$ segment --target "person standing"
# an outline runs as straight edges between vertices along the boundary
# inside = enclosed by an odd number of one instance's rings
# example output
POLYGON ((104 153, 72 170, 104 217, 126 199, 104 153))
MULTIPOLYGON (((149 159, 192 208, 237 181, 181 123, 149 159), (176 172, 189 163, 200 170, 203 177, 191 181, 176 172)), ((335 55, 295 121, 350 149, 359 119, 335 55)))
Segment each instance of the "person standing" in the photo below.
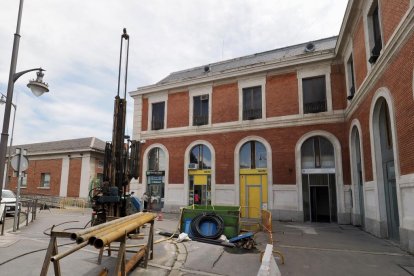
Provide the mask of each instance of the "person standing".
POLYGON ((148 205, 148 200, 149 200, 147 192, 144 192, 143 197, 142 195, 142 199, 144 206, 144 207, 143 211, 147 211, 148 205))
POLYGON ((196 204, 200 204, 200 197, 197 190, 196 192, 195 190, 194 199, 194 203, 196 204))

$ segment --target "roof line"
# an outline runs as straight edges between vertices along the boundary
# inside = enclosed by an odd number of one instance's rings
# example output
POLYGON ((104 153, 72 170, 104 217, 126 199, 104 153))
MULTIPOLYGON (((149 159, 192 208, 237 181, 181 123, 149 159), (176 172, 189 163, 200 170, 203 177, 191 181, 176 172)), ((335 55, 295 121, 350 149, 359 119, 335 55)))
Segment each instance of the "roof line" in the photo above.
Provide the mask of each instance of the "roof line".
MULTIPOLYGON (((202 65, 173 72, 169 74, 166 78, 171 75, 174 74, 178 73, 189 72, 195 69, 203 68, 204 66, 209 65, 217 65, 224 64, 230 62, 235 61, 246 58, 258 56, 277 51, 285 50, 295 48, 302 45, 305 45, 310 42, 320 42, 325 40, 329 40, 338 37, 338 35, 333 35, 335 36, 326 37, 321 39, 313 40, 296 44, 283 47, 265 51, 252 54, 238 57, 221 61, 211 63, 202 65)), ((164 78, 157 83, 162 82, 164 78)))

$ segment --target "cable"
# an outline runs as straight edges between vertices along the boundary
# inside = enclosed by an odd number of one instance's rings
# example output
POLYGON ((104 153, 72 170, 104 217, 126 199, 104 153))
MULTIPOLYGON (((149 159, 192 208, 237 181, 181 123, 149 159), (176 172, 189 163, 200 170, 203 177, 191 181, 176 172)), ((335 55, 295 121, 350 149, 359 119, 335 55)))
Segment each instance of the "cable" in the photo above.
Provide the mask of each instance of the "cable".
MULTIPOLYGON (((27 252, 12 258, 1 263, 0 262, 0 266, 1 266, 7 263, 24 256, 34 253, 46 250, 49 248, 47 247, 45 248, 44 248, 27 252)), ((69 245, 75 244, 77 242, 71 242, 69 243, 58 245, 58 247, 69 245)))
POLYGON ((43 234, 49 236, 51 235, 47 233, 46 232, 46 231, 58 226, 68 223, 80 222, 78 221, 65 221, 67 222, 63 222, 59 224, 55 225, 52 225, 54 226, 48 228, 43 231, 43 234))
POLYGON ((190 225, 192 233, 195 237, 209 239, 217 239, 223 234, 224 230, 224 223, 223 218, 217 215, 213 212, 211 213, 202 213, 193 218, 190 225), (211 234, 211 235, 202 234, 201 225, 206 222, 209 222, 214 223, 217 227, 216 232, 211 234))

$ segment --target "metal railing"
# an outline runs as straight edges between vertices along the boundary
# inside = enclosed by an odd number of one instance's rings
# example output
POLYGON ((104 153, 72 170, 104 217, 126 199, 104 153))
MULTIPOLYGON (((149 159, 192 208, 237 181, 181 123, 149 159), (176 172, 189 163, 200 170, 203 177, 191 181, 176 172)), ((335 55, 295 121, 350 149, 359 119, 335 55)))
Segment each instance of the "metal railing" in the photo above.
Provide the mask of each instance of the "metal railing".
POLYGON ((208 124, 208 116, 206 115, 202 115, 198 116, 194 116, 193 119, 193 125, 200 126, 200 125, 204 125, 208 124))
MULTIPOLYGON (((25 215, 26 226, 28 225, 29 221, 30 213, 31 215, 31 221, 29 222, 33 222, 36 218, 37 207, 38 201, 37 199, 23 199, 19 201, 20 204, 17 211, 18 212, 17 219, 17 226, 16 230, 19 230, 20 224, 20 217, 22 213, 25 215)), ((6 206, 15 207, 16 203, 17 202, 8 202, 6 203, 1 203, 1 205, 5 205, 5 206, 1 215, 2 226, 1 227, 1 235, 4 235, 4 230, 6 222, 7 209, 6 206)), ((16 210, 12 211, 10 212, 16 212, 16 210)), ((13 218, 13 223, 15 223, 14 220, 13 218)))
POLYGON ((244 109, 243 112, 243 120, 249 120, 258 119, 262 118, 262 110, 261 108, 257 108, 255 109, 244 109))
POLYGON ((323 112, 327 111, 327 108, 326 101, 317 101, 319 102, 305 103, 304 106, 304 113, 316 113, 323 112))
POLYGON ((164 127, 164 120, 161 120, 153 119, 151 124, 151 128, 152 130, 156 130, 163 129, 164 127))

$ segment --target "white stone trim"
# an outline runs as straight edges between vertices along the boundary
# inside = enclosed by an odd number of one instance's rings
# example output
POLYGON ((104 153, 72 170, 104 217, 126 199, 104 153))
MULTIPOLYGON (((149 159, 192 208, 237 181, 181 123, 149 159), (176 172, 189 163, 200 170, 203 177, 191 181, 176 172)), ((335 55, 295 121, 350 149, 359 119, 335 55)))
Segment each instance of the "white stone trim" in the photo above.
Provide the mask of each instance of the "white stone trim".
POLYGON ((265 121, 266 119, 266 76, 254 76, 256 77, 251 77, 244 79, 239 79, 238 82, 238 88, 239 96, 238 100, 239 104, 239 125, 240 123, 247 124, 251 124, 251 122, 258 121, 265 121), (256 86, 261 86, 262 98, 261 104, 262 106, 262 117, 261 119, 249 120, 243 120, 243 89, 245 88, 254 87, 256 86))
POLYGON ((273 192, 272 194, 273 186, 272 153, 272 149, 268 141, 263 138, 259 136, 247 136, 238 142, 235 148, 234 153, 234 169, 235 191, 235 199, 236 205, 240 205, 240 170, 239 166, 240 160, 240 150, 243 145, 247 142, 252 141, 256 141, 261 143, 265 146, 266 150, 267 158, 267 171, 268 199, 268 209, 271 209, 273 205, 273 192))
POLYGON ((151 94, 148 98, 148 120, 147 131, 152 132, 157 132, 161 130, 161 131, 167 129, 168 103, 168 96, 167 92, 165 92, 161 93, 151 94), (164 119, 164 128, 159 130, 152 130, 152 104, 156 103, 160 103, 161 102, 165 102, 164 119))
POLYGON ((170 128, 161 132, 155 131, 145 131, 141 133, 141 139, 154 139, 167 137, 170 138, 175 136, 180 137, 187 136, 191 136, 203 134, 215 134, 219 133, 240 131, 253 130, 269 129, 291 127, 310 125, 340 123, 344 122, 344 110, 336 110, 331 113, 333 114, 320 113, 301 115, 290 115, 271 118, 267 118, 266 121, 258 120, 253 120, 249 121, 245 124, 241 124, 239 121, 214 124, 210 127, 194 129, 189 129, 188 127, 170 128))
POLYGON ((403 208, 403 215, 404 213, 403 219, 400 224, 400 226, 406 229, 414 230, 414 203, 412 199, 413 199, 414 191, 414 173, 412 174, 404 175, 402 176, 397 180, 399 184, 401 191, 402 198, 401 203, 401 204, 403 208))
POLYGON ((132 138, 135 140, 139 141, 140 139, 140 135, 142 128, 142 110, 143 106, 142 95, 140 95, 133 98, 134 102, 133 121, 133 134, 132 138))
POLYGON ((372 16, 370 15, 373 11, 374 5, 376 2, 378 5, 378 9, 380 29, 381 35, 382 45, 382 49, 380 53, 380 55, 382 55, 384 48, 384 43, 385 45, 384 39, 382 22, 381 17, 382 16, 381 1, 379 0, 367 0, 363 9, 363 21, 364 29, 365 43, 366 57, 366 61, 368 72, 376 63, 372 65, 368 61, 371 55, 371 50, 373 47, 374 43, 373 38, 373 28, 371 20, 372 16))
POLYGON ((61 197, 65 197, 67 196, 67 192, 69 175, 69 169, 70 159, 67 155, 62 158, 61 176, 60 183, 59 196, 61 197))
MULTIPOLYGON (((344 57, 343 61, 345 72, 346 93, 347 96, 350 96, 350 82, 352 81, 352 77, 349 72, 348 63, 351 56, 352 55, 353 60, 354 58, 352 45, 353 47, 353 41, 351 37, 346 45, 344 57)), ((357 89, 356 84, 356 70, 355 65, 354 63, 353 70, 354 85, 355 93, 357 89)), ((347 100, 347 106, 349 106, 351 102, 347 100)))
POLYGON ((315 136, 321 136, 329 140, 332 144, 334 148, 336 176, 336 183, 337 205, 337 213, 345 213, 344 194, 343 172, 342 163, 342 158, 341 145, 337 137, 330 133, 322 130, 316 130, 307 133, 302 136, 298 141, 295 148, 296 172, 297 185, 298 195, 298 211, 303 211, 303 199, 302 188, 301 155, 301 148, 303 143, 308 139, 315 136))
POLYGON ((165 201, 164 206, 178 205, 179 206, 186 206, 189 204, 186 204, 184 192, 184 186, 186 185, 179 183, 181 184, 169 184, 168 186, 168 190, 166 187, 165 192, 166 192, 165 197, 165 201), (174 195, 175 194, 179 194, 183 195, 179 198, 170 195, 174 195), (167 196, 168 193, 168 198, 167 196))
POLYGON ((195 141, 194 141, 188 145, 185 151, 184 160, 184 196, 185 204, 188 205, 189 199, 189 181, 188 168, 190 161, 189 155, 192 148, 197 145, 204 145, 210 150, 211 156, 211 204, 214 205, 216 204, 216 194, 215 196, 216 190, 216 174, 215 170, 216 166, 215 164, 216 160, 215 150, 213 146, 210 142, 203 140, 197 140, 195 141))
POLYGON ((281 210, 286 210, 295 211, 299 210, 297 205, 298 201, 297 199, 298 195, 297 185, 295 184, 274 184, 272 188, 273 202, 272 208, 270 209, 281 210), (289 201, 289 195, 291 198, 293 193, 293 201, 289 201), (281 200, 285 202, 280 203, 278 199, 283 199, 281 200))
MULTIPOLYGON (((359 196, 358 177, 357 173, 355 170, 354 162, 356 161, 356 153, 354 145, 355 145, 355 137, 353 133, 354 130, 358 131, 359 140, 359 144, 361 159, 361 164, 363 188, 365 184, 365 170, 363 142, 362 128, 359 119, 354 119, 351 123, 349 130, 349 154, 350 158, 351 180, 353 193, 352 200, 353 210, 352 210, 354 214, 361 214, 361 208, 364 208, 364 214, 366 214, 365 206, 360 206, 359 196)), ((366 197, 364 193, 365 189, 363 189, 363 193, 364 203, 366 197)))
MULTIPOLYGON (((398 144, 396 123, 395 120, 395 111, 393 98, 388 88, 382 87, 376 91, 371 103, 369 121, 370 133, 371 155, 373 174, 373 179, 376 184, 376 194, 379 211, 376 218, 380 221, 387 221, 385 199, 383 192, 384 187, 378 187, 379 183, 384 183, 382 171, 378 172, 377 165, 377 159, 382 160, 380 140, 378 138, 378 122, 379 112, 378 101, 381 97, 385 100, 389 111, 390 123, 392 135, 395 170, 395 176, 397 181, 400 177, 400 166, 398 144)), ((401 204, 401 191, 398 180, 396 183, 397 196, 399 216, 399 221, 403 222, 403 212, 401 204)))
POLYGON ((212 90, 213 87, 210 83, 210 85, 198 87, 190 87, 189 92, 189 104, 190 102, 189 109, 189 124, 190 128, 197 129, 201 127, 211 126, 212 122, 212 90), (208 114, 208 124, 206 125, 198 126, 194 126, 193 123, 193 119, 194 99, 192 99, 196 96, 205 95, 206 93, 209 97, 208 102, 208 109, 209 107, 208 114))
POLYGON ((330 64, 324 64, 326 65, 321 65, 303 68, 297 71, 298 87, 299 110, 299 114, 303 116, 307 116, 311 115, 313 116, 316 114, 304 114, 303 107, 303 90, 302 79, 307 78, 321 76, 325 76, 326 94, 327 108, 327 112, 316 113, 321 114, 332 113, 333 108, 332 107, 331 77, 330 79, 331 72, 331 68, 330 64))
POLYGON ((79 192, 79 197, 84 198, 88 198, 89 190, 89 185, 91 178, 91 168, 90 164, 91 160, 91 155, 89 154, 83 154, 82 158, 81 169, 80 183, 79 192))
POLYGON ((141 175, 142 183, 143 187, 142 188, 143 192, 145 192, 147 188, 147 177, 146 173, 148 169, 148 155, 150 151, 154 148, 159 148, 164 151, 165 155, 165 171, 164 192, 164 205, 167 203, 166 200, 168 198, 169 182, 169 152, 167 148, 162 144, 158 143, 155 143, 146 148, 143 154, 142 163, 143 163, 141 175))

